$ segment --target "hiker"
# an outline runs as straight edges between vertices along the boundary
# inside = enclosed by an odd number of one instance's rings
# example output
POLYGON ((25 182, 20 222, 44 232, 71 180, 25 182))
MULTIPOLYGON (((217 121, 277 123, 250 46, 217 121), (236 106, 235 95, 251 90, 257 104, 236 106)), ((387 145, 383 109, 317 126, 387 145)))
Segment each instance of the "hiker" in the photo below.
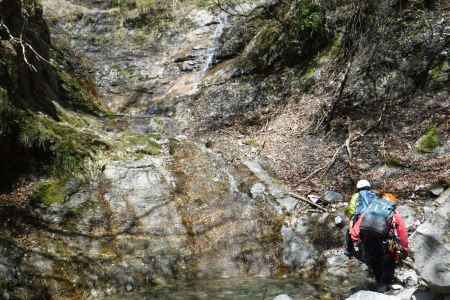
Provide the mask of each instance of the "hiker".
POLYGON ((408 231, 404 220, 400 214, 395 211, 397 201, 397 197, 389 193, 385 193, 382 198, 374 199, 367 209, 358 219, 351 230, 351 237, 354 243, 359 250, 356 256, 364 262, 372 270, 381 293, 387 291, 389 286, 392 282, 394 277, 395 266, 408 256, 408 231))
POLYGON ((350 232, 353 226, 357 221, 359 217, 377 196, 375 192, 371 191, 371 185, 369 181, 364 179, 358 181, 356 186, 358 191, 354 194, 353 194, 349 203, 345 211, 346 214, 349 219, 349 228, 346 234, 346 244, 345 255, 350 258, 355 255, 353 243, 350 236, 350 232))

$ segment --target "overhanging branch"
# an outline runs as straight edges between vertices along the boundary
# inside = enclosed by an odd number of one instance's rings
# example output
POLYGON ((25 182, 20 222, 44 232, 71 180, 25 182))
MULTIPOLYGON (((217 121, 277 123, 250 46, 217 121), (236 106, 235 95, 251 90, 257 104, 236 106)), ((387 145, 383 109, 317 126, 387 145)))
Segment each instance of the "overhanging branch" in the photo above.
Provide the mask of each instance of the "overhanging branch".
POLYGON ((9 41, 14 45, 16 45, 20 47, 22 55, 23 60, 25 63, 32 71, 37 72, 37 70, 36 66, 32 64, 29 60, 27 56, 27 50, 31 51, 35 57, 38 61, 43 61, 51 65, 50 61, 49 61, 40 55, 28 42, 24 41, 23 34, 24 30, 24 26, 22 26, 22 29, 20 34, 19 37, 15 37, 11 32, 7 25, 1 20, 0 21, 0 29, 3 28, 8 37, 9 41))

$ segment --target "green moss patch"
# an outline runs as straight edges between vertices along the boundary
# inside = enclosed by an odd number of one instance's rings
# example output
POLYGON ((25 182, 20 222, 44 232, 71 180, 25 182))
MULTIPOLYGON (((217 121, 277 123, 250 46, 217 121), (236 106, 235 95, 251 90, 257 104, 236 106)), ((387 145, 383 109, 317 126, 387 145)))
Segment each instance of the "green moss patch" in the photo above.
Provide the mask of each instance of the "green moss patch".
POLYGON ((331 36, 326 27, 325 10, 313 0, 301 0, 294 7, 288 6, 282 6, 277 13, 279 19, 283 19, 282 24, 278 21, 265 20, 260 26, 256 26, 256 28, 261 28, 252 41, 247 47, 244 59, 243 64, 252 66, 259 70, 266 70, 279 63, 285 65, 291 65, 302 64, 320 51, 329 44, 331 36))
POLYGON ((258 146, 258 142, 257 139, 253 138, 252 139, 248 139, 243 142, 245 145, 252 146, 258 146))
POLYGON ((436 127, 432 127, 427 131, 425 135, 420 138, 416 147, 417 150, 421 153, 429 153, 433 152, 434 149, 440 145, 440 135, 438 130, 436 127))
POLYGON ((53 168, 56 174, 62 174, 68 172, 73 172, 80 171, 83 167, 83 161, 87 158, 92 157, 93 153, 100 149, 107 149, 108 145, 98 137, 91 133, 85 132, 82 127, 79 130, 65 124, 56 121, 44 115, 35 116, 31 115, 24 115, 20 127, 19 141, 25 146, 31 148, 38 148, 48 152, 55 162, 53 168))
POLYGON ((125 134, 118 146, 119 148, 124 150, 128 152, 133 152, 148 155, 157 155, 161 154, 161 145, 156 141, 160 139, 160 134, 139 135, 133 134, 125 134))
POLYGON ((60 101, 62 105, 68 106, 73 109, 85 112, 94 113, 102 110, 102 107, 100 103, 96 98, 96 92, 95 83, 88 81, 83 81, 73 77, 66 72, 62 71, 58 73, 61 86, 65 93, 64 101, 60 101))
POLYGON ((446 60, 441 63, 435 66, 431 71, 431 87, 435 89, 437 89, 447 87, 450 83, 450 67, 449 62, 450 61, 446 60))
POLYGON ((66 198, 67 192, 66 185, 68 181, 67 179, 61 179, 57 180, 51 180, 44 182, 40 183, 33 194, 32 197, 33 202, 37 203, 41 203, 47 206, 64 203, 66 198))

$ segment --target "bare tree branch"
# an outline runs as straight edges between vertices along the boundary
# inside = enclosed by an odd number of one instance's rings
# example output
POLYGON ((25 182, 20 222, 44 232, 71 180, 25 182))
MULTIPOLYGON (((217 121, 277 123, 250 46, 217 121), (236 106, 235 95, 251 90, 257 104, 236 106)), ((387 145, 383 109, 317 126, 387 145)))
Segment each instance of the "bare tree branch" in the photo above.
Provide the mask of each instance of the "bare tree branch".
POLYGON ((11 32, 7 25, 1 20, 0 21, 0 28, 3 28, 7 35, 8 35, 9 41, 13 44, 18 45, 21 49, 23 59, 25 63, 32 71, 37 72, 37 70, 36 66, 31 63, 28 59, 27 54, 27 49, 33 53, 35 57, 38 61, 43 61, 51 65, 52 65, 51 62, 46 59, 39 54, 30 44, 25 41, 24 42, 23 34, 24 30, 24 26, 23 24, 21 32, 19 36, 20 37, 15 37, 11 32))

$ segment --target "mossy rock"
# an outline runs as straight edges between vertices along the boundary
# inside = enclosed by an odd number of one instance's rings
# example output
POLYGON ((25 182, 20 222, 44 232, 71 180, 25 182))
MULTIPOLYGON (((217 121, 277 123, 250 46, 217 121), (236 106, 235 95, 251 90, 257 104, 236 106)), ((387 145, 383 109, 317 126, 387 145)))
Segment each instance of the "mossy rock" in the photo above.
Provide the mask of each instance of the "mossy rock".
POLYGON ((61 105, 69 105, 69 107, 75 110, 91 113, 97 113, 100 111, 105 110, 100 103, 98 99, 95 98, 96 92, 95 83, 88 81, 83 81, 75 78, 66 72, 62 71, 58 72, 60 83, 62 88, 65 92, 65 97, 64 101, 61 101, 61 105))
POLYGON ((84 169, 85 160, 92 157, 94 153, 101 149, 108 149, 109 145, 98 136, 85 130, 85 128, 76 128, 71 125, 59 122, 43 114, 36 115, 30 112, 16 111, 13 121, 8 121, 13 124, 12 128, 17 134, 15 138, 19 144, 28 149, 35 150, 44 155, 50 171, 53 171, 53 175, 63 176, 68 173, 76 174, 84 169))
POLYGON ((446 60, 439 64, 434 67, 431 71, 431 80, 430 82, 431 88, 436 89, 444 88, 449 86, 450 82, 450 67, 449 60, 446 60))
POLYGON ((401 159, 397 156, 393 154, 386 154, 384 158, 385 162, 385 165, 388 167, 394 168, 399 167, 403 167, 404 165, 404 164, 401 159))
POLYGON ((416 148, 420 153, 429 153, 433 152, 433 150, 439 146, 441 142, 440 139, 440 135, 438 130, 436 127, 432 127, 427 131, 425 135, 420 138, 417 143, 416 148))
POLYGON ((33 193, 32 198, 33 203, 41 203, 48 207, 53 205, 62 204, 64 203, 67 195, 67 187, 68 179, 55 179, 44 182, 40 183, 33 193))
POLYGON ((156 141, 160 139, 160 134, 139 135, 133 134, 126 134, 120 142, 119 147, 129 152, 133 152, 138 153, 149 155, 161 155, 161 145, 156 141))
POLYGON ((305 70, 305 72, 302 77, 301 75, 300 82, 301 86, 306 90, 304 91, 308 91, 310 87, 314 84, 317 72, 319 68, 315 63, 305 70))
POLYGON ((342 246, 343 242, 343 236, 341 231, 337 229, 334 225, 334 216, 329 215, 323 220, 315 219, 311 219, 310 222, 309 236, 313 245, 318 249, 322 251, 342 246))

